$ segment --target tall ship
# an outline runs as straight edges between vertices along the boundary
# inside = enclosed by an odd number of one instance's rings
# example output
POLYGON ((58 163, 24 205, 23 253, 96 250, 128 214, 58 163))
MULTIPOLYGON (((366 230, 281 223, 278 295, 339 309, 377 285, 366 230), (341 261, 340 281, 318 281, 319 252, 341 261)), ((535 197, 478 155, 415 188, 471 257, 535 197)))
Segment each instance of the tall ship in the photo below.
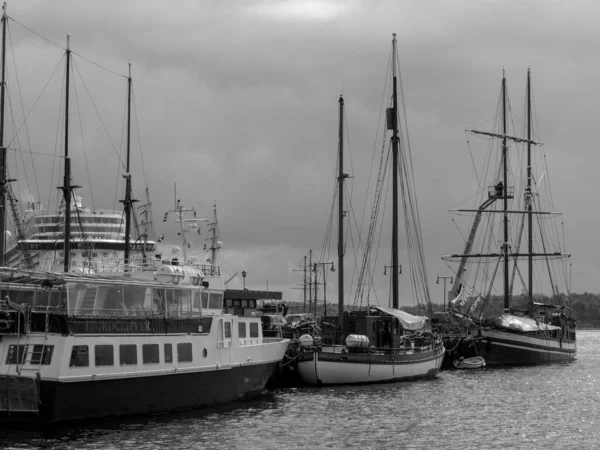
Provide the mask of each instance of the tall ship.
MULTIPOLYGON (((347 310, 344 301, 344 219, 345 215, 344 184, 349 175, 344 172, 344 98, 339 98, 339 133, 337 182, 338 212, 338 316, 322 317, 323 335, 320 341, 312 342, 309 336, 300 336, 304 350, 297 356, 297 367, 300 378, 305 382, 313 385, 362 384, 435 378, 441 366, 445 351, 441 339, 433 333, 428 317, 414 315, 400 309, 399 276, 402 266, 399 260, 399 205, 402 199, 407 227, 407 245, 416 258, 410 261, 409 269, 423 291, 419 291, 425 296, 424 309, 431 306, 428 294, 421 237, 413 182, 409 176, 408 147, 400 143, 398 96, 396 66, 396 35, 394 34, 392 45, 392 87, 391 104, 387 111, 386 129, 393 131, 389 147, 383 149, 376 193, 380 194, 384 185, 385 174, 388 170, 385 161, 392 161, 389 173, 392 179, 392 234, 390 270, 391 282, 388 304, 382 305, 372 304, 347 310)), ((361 264, 359 280, 367 281, 373 270, 369 265, 369 253, 374 240, 374 231, 378 228, 377 221, 380 196, 376 195, 369 231, 361 264)), ((365 291, 363 283, 356 290, 355 305, 365 291)), ((413 292, 414 297, 405 299, 418 301, 419 295, 413 292)))
POLYGON ((456 214, 470 219, 470 225, 463 234, 467 238, 461 252, 447 255, 443 259, 456 264, 455 279, 449 293, 449 313, 466 326, 469 351, 484 358, 488 366, 526 365, 570 361, 576 358, 576 321, 569 302, 570 286, 570 254, 566 252, 560 214, 554 210, 544 148, 535 135, 532 99, 531 73, 527 71, 526 108, 524 129, 520 137, 510 126, 517 121, 510 115, 506 77, 503 75, 498 108, 499 114, 491 131, 467 130, 474 136, 482 137, 489 144, 486 156, 474 159, 483 161, 478 181, 480 190, 474 207, 454 210, 456 214))

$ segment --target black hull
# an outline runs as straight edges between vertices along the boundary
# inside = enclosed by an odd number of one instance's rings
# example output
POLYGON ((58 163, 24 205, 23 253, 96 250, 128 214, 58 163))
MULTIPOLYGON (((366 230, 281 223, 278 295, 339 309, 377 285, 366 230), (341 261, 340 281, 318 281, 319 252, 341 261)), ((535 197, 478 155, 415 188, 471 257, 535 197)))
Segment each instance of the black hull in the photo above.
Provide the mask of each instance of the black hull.
POLYGON ((41 380, 39 384, 40 398, 39 413, 0 412, 0 427, 5 424, 45 424, 61 422, 73 422, 99 418, 110 418, 119 416, 156 414, 219 405, 248 399, 258 396, 264 389, 267 382, 280 362, 273 362, 265 364, 233 367, 229 369, 167 375, 78 382, 58 382, 41 380))
POLYGON ((517 366, 546 364, 573 361, 576 357, 576 342, 572 341, 556 339, 543 339, 529 336, 521 333, 492 330, 484 334, 476 340, 477 354, 485 359, 487 366, 517 366))

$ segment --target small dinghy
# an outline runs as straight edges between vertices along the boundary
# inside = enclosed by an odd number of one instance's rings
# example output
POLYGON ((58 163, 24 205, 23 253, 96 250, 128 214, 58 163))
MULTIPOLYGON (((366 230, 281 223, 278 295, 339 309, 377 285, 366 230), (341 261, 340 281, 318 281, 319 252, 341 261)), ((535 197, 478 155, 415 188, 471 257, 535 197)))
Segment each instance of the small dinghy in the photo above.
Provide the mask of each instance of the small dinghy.
POLYGON ((473 369, 484 368, 486 364, 484 358, 480 356, 473 357, 467 358, 462 357, 459 359, 454 361, 455 368, 460 369, 473 369))

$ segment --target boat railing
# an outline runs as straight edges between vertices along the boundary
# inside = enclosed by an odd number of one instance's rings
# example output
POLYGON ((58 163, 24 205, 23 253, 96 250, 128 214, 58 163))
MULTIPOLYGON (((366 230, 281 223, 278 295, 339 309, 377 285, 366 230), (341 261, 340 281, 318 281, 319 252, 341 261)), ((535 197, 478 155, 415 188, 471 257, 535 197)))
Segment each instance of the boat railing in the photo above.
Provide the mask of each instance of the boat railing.
MULTIPOLYGON (((174 260, 153 259, 149 259, 145 262, 141 263, 136 262, 127 264, 121 259, 113 259, 109 260, 95 260, 82 268, 84 273, 87 265, 87 269, 97 273, 108 272, 151 272, 157 270, 157 268, 163 265, 179 265, 178 261, 174 260)), ((185 266, 201 270, 205 276, 222 276, 221 266, 217 265, 192 263, 185 266)))
MULTIPOLYGON (((327 348, 334 353, 362 354, 379 355, 407 355, 423 353, 441 349, 444 343, 436 337, 432 336, 425 337, 405 336, 400 345, 396 347, 392 347, 387 345, 382 347, 371 346, 365 347, 349 347, 345 345, 328 345, 327 348)), ((320 345, 315 345, 306 349, 310 350, 319 350, 320 345)))
POLYGON ((239 341, 239 345, 242 347, 253 346, 272 343, 277 343, 282 341, 283 339, 281 338, 273 337, 271 338, 241 338, 239 341))

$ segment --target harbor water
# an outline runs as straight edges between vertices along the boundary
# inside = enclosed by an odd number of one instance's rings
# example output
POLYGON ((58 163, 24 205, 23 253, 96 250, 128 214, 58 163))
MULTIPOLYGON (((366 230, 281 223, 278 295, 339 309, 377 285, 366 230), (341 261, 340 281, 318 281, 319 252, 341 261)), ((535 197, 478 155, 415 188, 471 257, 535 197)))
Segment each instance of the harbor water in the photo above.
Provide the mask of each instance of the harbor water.
POLYGON ((23 430, 0 430, 0 448, 7 449, 301 449, 552 449, 566 448, 591 449, 600 448, 600 331, 578 331, 578 359, 572 363, 533 367, 442 372, 435 380, 354 387, 294 388, 267 391, 258 399, 221 408, 151 417, 136 417, 41 431, 23 430))

